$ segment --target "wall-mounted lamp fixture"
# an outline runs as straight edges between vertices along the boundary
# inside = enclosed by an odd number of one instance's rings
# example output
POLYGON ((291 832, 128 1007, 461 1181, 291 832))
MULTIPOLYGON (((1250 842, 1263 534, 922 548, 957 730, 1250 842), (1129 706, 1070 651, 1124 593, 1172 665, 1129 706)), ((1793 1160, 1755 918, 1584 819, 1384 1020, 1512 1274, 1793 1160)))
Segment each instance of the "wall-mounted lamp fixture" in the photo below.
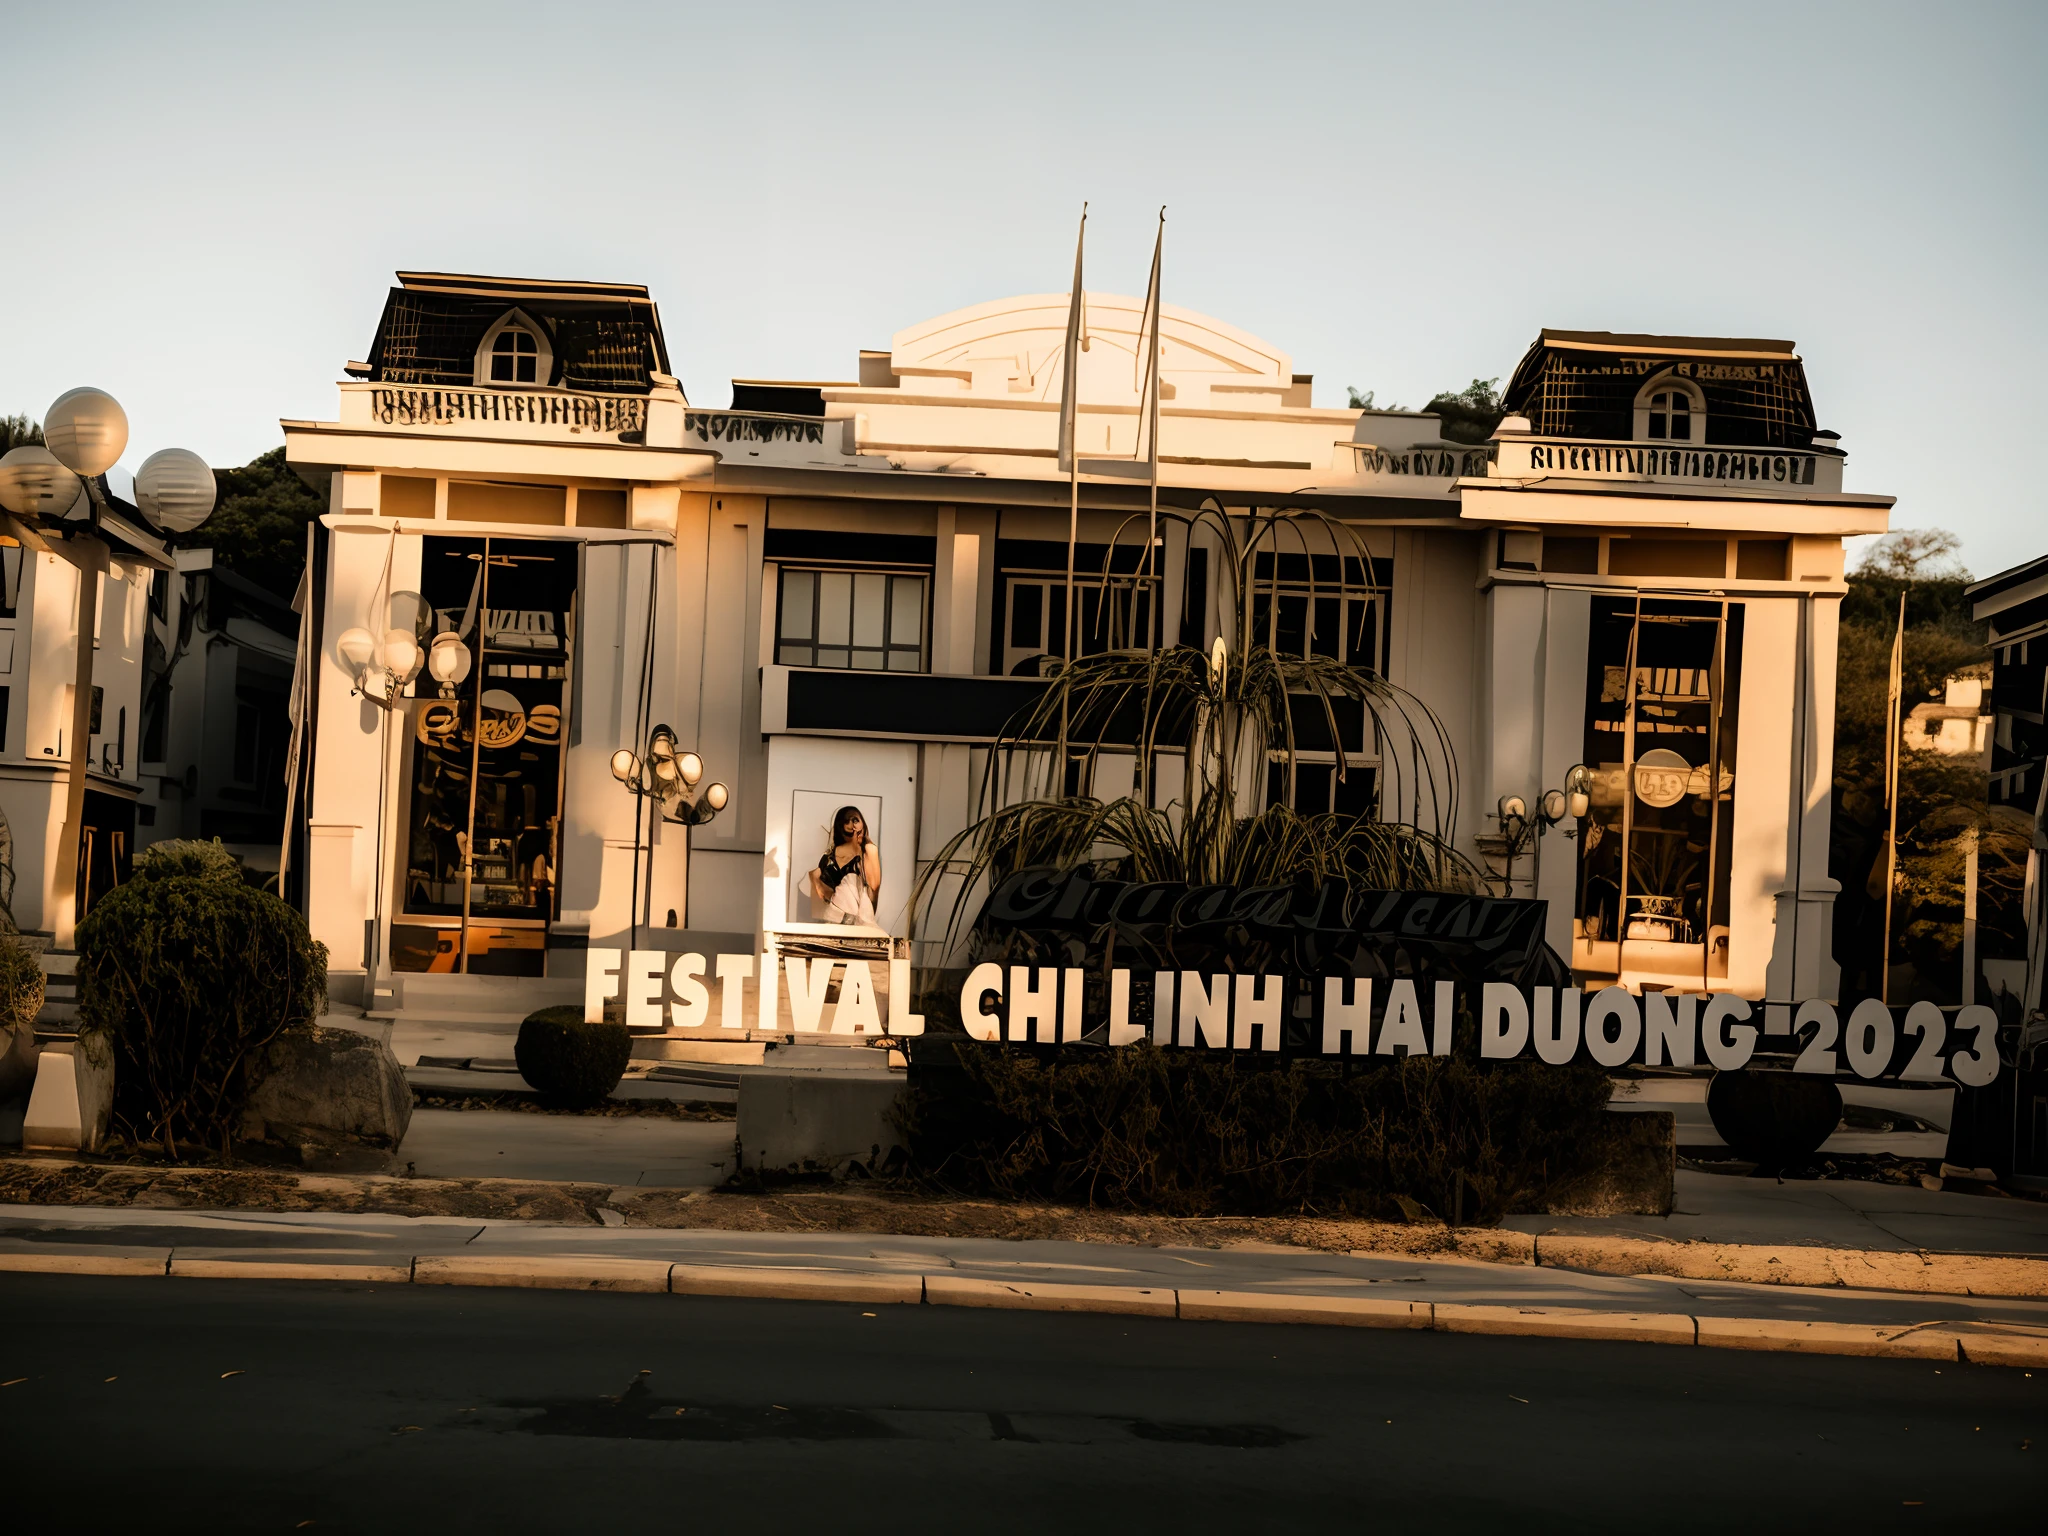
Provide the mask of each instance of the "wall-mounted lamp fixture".
POLYGON ((701 757, 693 751, 679 750, 679 742, 669 725, 656 725, 642 754, 625 747, 612 754, 611 772, 633 795, 651 799, 666 820, 687 826, 705 824, 729 803, 729 789, 716 781, 697 791, 705 770, 701 757))
POLYGON ((417 592, 399 591, 390 595, 386 629, 381 643, 368 627, 347 628, 336 640, 337 658, 354 681, 354 691, 385 710, 402 709, 404 691, 424 669, 438 685, 441 698, 454 698, 456 687, 467 677, 473 660, 468 646, 453 631, 433 635, 430 645, 421 644, 435 617, 423 598, 417 592))
MULTIPOLYGON (((1512 794, 1501 796, 1496 806, 1507 866, 1504 877, 1511 885, 1513 860, 1530 851, 1539 836, 1565 819, 1584 820, 1590 813, 1591 770, 1583 764, 1574 765, 1565 775, 1563 787, 1546 790, 1539 796, 1533 816, 1524 797, 1512 794)), ((1575 831, 1567 831, 1567 837, 1576 836, 1575 831)))

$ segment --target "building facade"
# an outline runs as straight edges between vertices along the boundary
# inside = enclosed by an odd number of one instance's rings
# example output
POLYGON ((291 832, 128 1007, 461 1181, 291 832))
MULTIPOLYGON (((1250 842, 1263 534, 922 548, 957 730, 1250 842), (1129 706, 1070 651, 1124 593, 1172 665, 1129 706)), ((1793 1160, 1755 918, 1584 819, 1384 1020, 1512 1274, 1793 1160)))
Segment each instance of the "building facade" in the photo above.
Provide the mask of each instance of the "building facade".
MULTIPOLYGON (((1827 803, 1842 539, 1885 529, 1890 499, 1845 492, 1840 440, 1819 429, 1790 343, 1544 332, 1517 370, 1497 433, 1459 442, 1431 414, 1317 408, 1287 353, 1216 319, 1168 307, 1162 316, 1158 510, 1137 454, 1144 415, 1140 301, 1090 293, 1082 352, 1065 357, 1066 294, 1001 299, 907 328, 839 380, 735 380, 733 410, 694 408, 670 371, 657 310, 642 288, 401 273, 365 363, 350 365, 335 420, 285 422, 289 462, 331 498, 315 537, 299 675, 287 884, 330 949, 339 993, 357 976, 380 1003, 423 974, 496 975, 574 990, 586 950, 675 926, 739 951, 817 915, 807 884, 840 805, 861 807, 883 855, 880 924, 902 935, 915 872, 977 814, 992 742, 1064 649, 1256 640, 1370 668, 1429 706, 1459 771, 1458 794, 1434 793, 1446 834, 1505 889, 1549 901, 1552 943, 1588 979, 1784 998, 1832 995, 1827 803), (609 765, 663 723, 733 791, 726 813, 694 829, 650 817, 609 765), (346 628, 385 633, 399 609, 465 641, 475 670, 445 689, 424 674, 392 702, 336 648, 346 628), (1307 514, 1249 551, 1242 581, 1226 579, 1214 518, 1243 530, 1286 508, 1307 514), (1062 379, 1077 363, 1079 496, 1055 459, 1062 379), (1585 818, 1516 814, 1569 787, 1585 796, 1585 818)), ((1306 810, 1411 814, 1413 790, 1359 723, 1249 782, 1306 810)), ((1066 768, 1066 788, 1111 799, 1139 782, 1134 757, 1106 749, 1066 768)))
MULTIPOLYGON (((79 629, 80 568, 59 554, 24 547, 10 537, 0 537, 0 812, 6 820, 0 844, 0 893, 19 932, 48 939, 56 901, 52 883, 61 862, 79 629)), ((138 837, 137 801, 143 793, 141 743, 144 650, 152 579, 170 563, 168 553, 127 497, 129 478, 116 469, 94 486, 103 504, 101 540, 109 552, 104 568, 89 577, 96 582, 88 775, 78 851, 78 916, 83 918, 93 901, 127 876, 138 837)), ((84 489, 74 516, 85 517, 84 489)))

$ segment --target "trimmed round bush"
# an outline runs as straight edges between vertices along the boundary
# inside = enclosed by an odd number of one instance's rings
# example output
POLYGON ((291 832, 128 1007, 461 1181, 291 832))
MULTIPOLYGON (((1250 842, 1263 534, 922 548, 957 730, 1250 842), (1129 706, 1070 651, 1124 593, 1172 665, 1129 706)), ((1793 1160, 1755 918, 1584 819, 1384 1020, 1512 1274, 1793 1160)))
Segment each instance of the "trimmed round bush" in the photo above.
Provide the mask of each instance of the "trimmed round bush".
POLYGON ((99 899, 78 929, 78 987, 81 1037, 102 1039, 111 1049, 115 1068, 113 1125, 132 1140, 159 1145, 169 1157, 197 1147, 225 1155, 272 1042, 289 1033, 308 1031, 326 1006, 326 947, 312 939, 303 916, 277 897, 244 884, 238 863, 216 844, 171 841, 151 846, 138 857, 132 879, 99 899))
POLYGON ((535 1011, 522 1022, 514 1052, 521 1075, 544 1099, 569 1107, 588 1108, 606 1101, 618 1084, 631 1058, 631 1037, 624 1025, 610 1022, 585 1023, 579 1006, 554 1006, 535 1011))

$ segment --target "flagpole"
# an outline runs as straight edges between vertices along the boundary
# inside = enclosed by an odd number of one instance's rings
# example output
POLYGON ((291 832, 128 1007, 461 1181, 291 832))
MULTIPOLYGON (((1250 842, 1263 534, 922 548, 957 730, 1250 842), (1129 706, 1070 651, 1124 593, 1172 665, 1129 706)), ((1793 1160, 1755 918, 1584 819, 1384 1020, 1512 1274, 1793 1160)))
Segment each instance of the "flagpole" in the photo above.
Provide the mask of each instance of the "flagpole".
POLYGON ((1903 648, 1906 596, 1902 589, 1895 638, 1889 669, 1887 714, 1886 793, 1889 820, 1886 847, 1885 914, 1880 962, 1880 1000, 1889 1004, 1889 978, 1893 907, 1897 860, 1896 845, 1902 724, 1901 720, 1903 648))
POLYGON ((1150 650, 1157 651, 1164 614, 1159 611, 1158 584, 1155 571, 1160 454, 1159 443, 1160 403, 1163 387, 1160 371, 1161 333, 1163 322, 1163 300, 1160 287, 1165 209, 1161 207, 1149 288, 1152 331, 1149 346, 1148 368, 1150 395, 1148 403, 1148 532, 1145 569, 1148 580, 1147 596, 1154 609, 1150 626, 1150 650))
POLYGON ((1079 353, 1084 343, 1082 332, 1085 297, 1083 266, 1087 205, 1084 200, 1078 233, 1063 370, 1059 453, 1069 474, 1070 518, 1066 557, 1063 655, 1066 666, 1074 662, 1076 549, 1078 540, 1078 493, 1079 459, 1078 437, 1079 387, 1079 353))

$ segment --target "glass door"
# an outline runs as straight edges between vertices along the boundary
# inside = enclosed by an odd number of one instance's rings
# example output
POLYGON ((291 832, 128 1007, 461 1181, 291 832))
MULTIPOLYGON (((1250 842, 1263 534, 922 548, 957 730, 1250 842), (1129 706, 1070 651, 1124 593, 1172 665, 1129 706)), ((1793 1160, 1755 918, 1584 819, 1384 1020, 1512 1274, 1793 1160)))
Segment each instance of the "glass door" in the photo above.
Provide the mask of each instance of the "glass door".
POLYGON ((1741 638, 1741 605, 1629 597, 1595 599, 1590 636, 1584 761, 1592 770, 1591 809, 1580 846, 1572 967, 1592 978, 1630 976, 1707 989, 1728 974, 1729 851, 1733 827, 1741 638))
POLYGON ((571 651, 576 601, 577 545, 561 541, 484 538, 426 538, 420 586, 434 632, 459 634, 474 658, 468 676, 456 685, 436 689, 423 672, 409 717, 412 724, 401 917, 393 926, 392 953, 394 970, 543 976, 548 925, 559 916, 559 866, 571 651))

